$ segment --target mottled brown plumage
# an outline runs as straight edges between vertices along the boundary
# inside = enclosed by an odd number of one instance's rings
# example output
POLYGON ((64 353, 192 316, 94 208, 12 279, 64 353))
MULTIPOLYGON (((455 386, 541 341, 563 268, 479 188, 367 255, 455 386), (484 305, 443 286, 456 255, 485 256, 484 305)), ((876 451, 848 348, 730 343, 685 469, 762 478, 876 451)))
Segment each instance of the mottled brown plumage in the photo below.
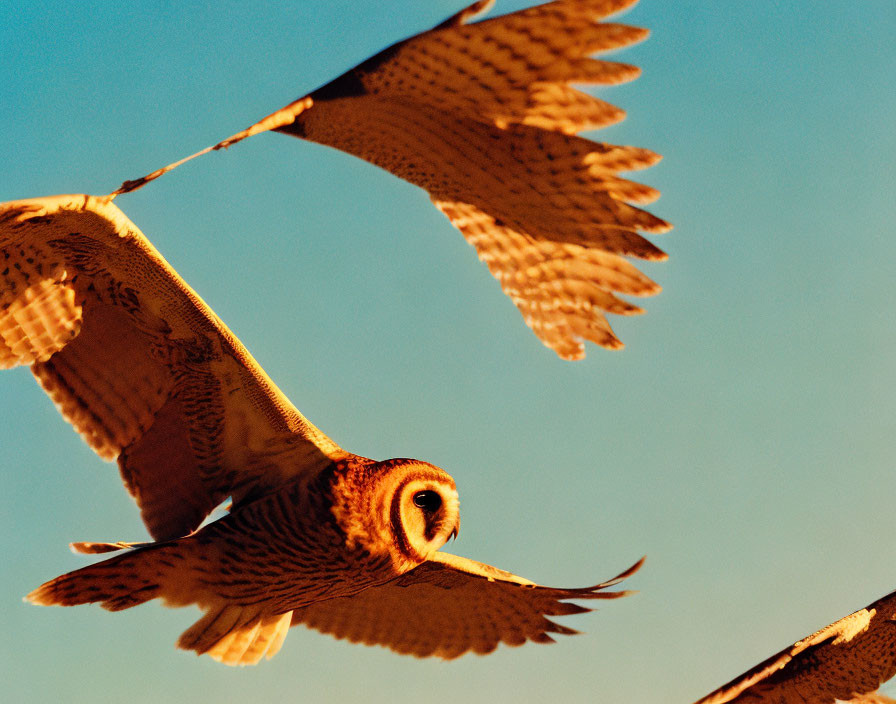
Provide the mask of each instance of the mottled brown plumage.
MULTIPOLYGON (((625 47, 646 38, 646 30, 599 20, 633 5, 637 0, 560 0, 475 23, 467 22, 492 4, 479 1, 431 30, 391 46, 331 82, 202 153, 228 146, 269 129, 330 146, 360 157, 426 190, 435 204, 465 236, 540 339, 565 360, 584 357, 584 339, 612 349, 622 346, 603 313, 630 315, 644 311, 614 294, 642 296, 658 293, 659 287, 624 258, 665 259, 665 254, 638 232, 659 233, 670 229, 669 223, 636 207, 656 200, 658 190, 621 178, 618 173, 649 167, 661 157, 645 149, 597 143, 574 135, 583 130, 599 128, 623 120, 624 111, 576 89, 570 84, 616 84, 637 78, 639 71, 635 66, 590 58, 592 54, 625 47)), ((116 193, 131 191, 190 158, 125 184, 116 193)))
POLYGON ((341 638, 386 646, 403 653, 455 657, 467 651, 490 652, 500 643, 551 642, 548 634, 573 632, 545 618, 584 610, 566 600, 617 598, 626 592, 605 591, 639 567, 588 589, 550 589, 477 562, 436 552, 459 529, 458 501, 453 479, 439 468, 410 458, 378 462, 344 451, 304 418, 267 376, 243 346, 108 197, 60 196, 0 204, 0 367, 28 365, 61 412, 100 456, 117 460, 124 481, 156 543, 76 543, 71 547, 86 554, 125 550, 107 560, 49 581, 27 597, 36 604, 70 605, 95 602, 110 610, 125 609, 158 597, 171 606, 199 605, 205 615, 181 636, 178 645, 232 664, 252 664, 277 652, 290 625, 299 622, 341 638), (229 515, 196 530, 209 513, 228 496, 234 501, 229 515))
POLYGON ((700 700, 695 704, 833 704, 840 701, 858 704, 896 704, 896 700, 877 692, 880 685, 896 675, 896 592, 895 592, 795 643, 700 700))

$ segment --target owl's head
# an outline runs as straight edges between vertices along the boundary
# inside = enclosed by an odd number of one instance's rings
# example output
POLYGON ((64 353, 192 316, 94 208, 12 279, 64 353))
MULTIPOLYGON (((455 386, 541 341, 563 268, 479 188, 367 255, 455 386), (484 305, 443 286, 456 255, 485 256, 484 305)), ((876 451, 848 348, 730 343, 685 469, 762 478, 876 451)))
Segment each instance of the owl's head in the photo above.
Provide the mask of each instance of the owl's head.
POLYGON ((459 500, 454 480, 444 470, 425 462, 408 459, 394 459, 382 462, 374 462, 349 472, 355 476, 351 490, 353 510, 347 506, 335 512, 350 541, 376 553, 388 552, 399 569, 407 569, 422 562, 459 532, 459 500), (363 481, 355 483, 363 476, 363 481))
POLYGON ((393 460, 384 464, 389 465, 385 470, 393 487, 388 508, 390 533, 400 552, 408 558, 417 562, 427 559, 431 553, 442 547, 450 537, 456 537, 459 530, 459 499, 453 478, 437 466, 414 460, 393 460))

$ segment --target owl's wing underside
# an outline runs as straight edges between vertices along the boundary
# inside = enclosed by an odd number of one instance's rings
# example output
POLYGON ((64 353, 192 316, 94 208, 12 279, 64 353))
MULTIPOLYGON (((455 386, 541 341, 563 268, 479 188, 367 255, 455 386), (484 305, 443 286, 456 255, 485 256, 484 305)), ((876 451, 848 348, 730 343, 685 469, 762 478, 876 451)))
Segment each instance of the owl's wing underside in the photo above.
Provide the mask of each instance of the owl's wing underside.
MULTIPOLYGON (((635 79, 640 71, 632 65, 591 58, 596 53, 625 47, 644 39, 647 30, 599 20, 633 5, 637 0, 559 0, 475 23, 468 21, 492 3, 479 1, 433 29, 393 45, 329 83, 196 156, 271 129, 339 149, 370 162, 428 191, 434 203, 470 241, 538 337, 564 359, 582 359, 585 339, 610 349, 622 346, 603 314, 632 314, 644 311, 614 294, 651 295, 660 289, 623 257, 662 260, 666 255, 638 232, 662 233, 672 226, 638 207, 659 197, 658 190, 620 177, 619 173, 652 166, 660 157, 647 149, 600 144, 575 136, 578 131, 606 126, 624 119, 623 110, 574 88, 572 84, 615 84, 635 79)), ((117 193, 133 190, 189 158, 127 183, 117 193)))
POLYGON ((660 195, 655 189, 621 178, 618 173, 652 166, 660 157, 649 150, 600 144, 574 136, 580 130, 601 127, 623 119, 623 111, 571 87, 570 83, 617 83, 635 78, 639 71, 633 66, 589 58, 594 52, 623 47, 646 37, 645 30, 596 20, 634 3, 630 0, 562 0, 472 24, 451 22, 395 45, 311 94, 310 106, 278 130, 334 147, 373 163, 427 190, 434 202, 471 243, 539 338, 565 360, 584 357, 584 339, 612 349, 622 346, 603 313, 632 314, 643 310, 614 296, 614 292, 646 296, 660 289, 621 256, 658 260, 666 255, 638 232, 662 233, 671 228, 666 222, 632 205, 649 203, 660 195))
POLYGON ((0 369, 27 364, 63 415, 102 458, 118 460, 123 481, 139 505, 143 519, 153 537, 160 540, 182 536, 196 528, 214 507, 231 495, 237 502, 302 473, 315 473, 346 453, 304 418, 274 384, 237 339, 117 207, 106 199, 77 195, 0 203, 0 369))
POLYGON ((634 573, 641 565, 643 560, 613 579, 593 587, 581 589, 562 589, 543 587, 505 571, 464 558, 437 551, 429 560, 387 584, 370 588, 354 596, 322 601, 294 611, 292 621, 342 639, 387 647, 397 652, 422 657, 435 656, 450 660, 470 651, 480 654, 492 652, 501 642, 515 647, 529 641, 544 643, 554 642, 550 634, 576 634, 574 630, 553 622, 545 617, 581 613, 589 610, 567 600, 613 599, 629 594, 624 591, 604 591, 634 573))
POLYGON ((466 237, 541 340, 566 360, 584 357, 583 339, 614 349, 621 345, 604 316, 606 312, 628 315, 642 312, 641 308, 617 297, 617 293, 640 296, 656 293, 660 288, 625 258, 664 259, 665 254, 637 232, 668 230, 666 222, 628 203, 650 201, 658 195, 651 189, 618 177, 617 171, 642 168, 656 162, 656 155, 644 149, 603 145, 579 137, 523 125, 511 125, 504 129, 406 100, 375 97, 334 99, 314 108, 301 117, 301 123, 311 136, 327 132, 326 143, 356 155, 425 188, 436 205, 466 237))
POLYGON ((878 687, 896 674, 896 593, 893 593, 799 641, 766 660, 700 700, 696 704, 750 703, 785 704, 833 704, 840 701, 868 704, 887 704, 896 701, 878 692, 878 687))

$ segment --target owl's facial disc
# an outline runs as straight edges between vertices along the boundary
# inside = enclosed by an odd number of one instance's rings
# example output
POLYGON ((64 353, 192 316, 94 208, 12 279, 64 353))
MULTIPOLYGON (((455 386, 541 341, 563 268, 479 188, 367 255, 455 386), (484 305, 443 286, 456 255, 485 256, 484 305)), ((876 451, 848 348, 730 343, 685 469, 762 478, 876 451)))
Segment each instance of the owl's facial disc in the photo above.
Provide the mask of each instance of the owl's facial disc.
POLYGON ((459 527, 459 501, 454 482, 449 475, 439 468, 422 462, 410 461, 394 468, 390 472, 397 482, 390 506, 390 525, 394 540, 405 557, 415 562, 422 561, 445 544, 449 538, 456 537, 459 527))

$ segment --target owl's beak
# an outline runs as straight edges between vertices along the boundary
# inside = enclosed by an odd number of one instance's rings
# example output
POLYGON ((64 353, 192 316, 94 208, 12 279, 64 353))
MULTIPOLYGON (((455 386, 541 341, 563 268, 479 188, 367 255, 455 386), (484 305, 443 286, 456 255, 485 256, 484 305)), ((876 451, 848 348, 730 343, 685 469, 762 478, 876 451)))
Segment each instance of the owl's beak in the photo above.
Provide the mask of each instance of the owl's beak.
POLYGON ((460 523, 458 519, 453 530, 449 536, 449 538, 454 539, 456 539, 459 533, 459 527, 460 523))

